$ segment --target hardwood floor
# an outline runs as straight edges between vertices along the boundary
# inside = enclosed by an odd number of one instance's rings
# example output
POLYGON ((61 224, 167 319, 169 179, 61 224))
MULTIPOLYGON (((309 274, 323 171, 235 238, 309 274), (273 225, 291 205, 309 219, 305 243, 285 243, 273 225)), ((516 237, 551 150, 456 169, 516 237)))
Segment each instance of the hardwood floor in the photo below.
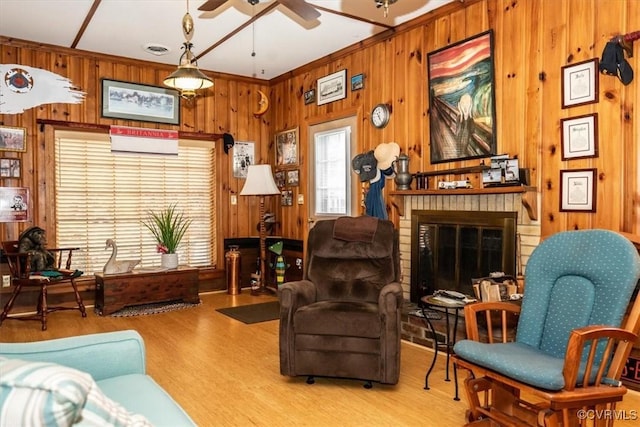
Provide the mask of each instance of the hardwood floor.
MULTIPOLYGON (((444 357, 440 358, 430 378, 431 390, 423 390, 425 373, 433 354, 430 350, 403 341, 400 382, 395 387, 375 384, 372 390, 365 390, 361 381, 318 378, 313 386, 305 383, 306 378, 290 378, 279 375, 278 336, 278 321, 246 325, 216 312, 215 308, 270 301, 273 297, 254 297, 245 292, 234 296, 223 293, 201 295, 202 304, 197 307, 161 314, 123 318, 98 316, 89 308, 87 318, 83 319, 74 310, 50 314, 48 330, 43 332, 37 322, 6 320, 0 328, 0 342, 23 342, 134 328, 144 337, 147 351, 147 369, 149 374, 170 393, 200 426, 317 426, 324 425, 359 426, 458 426, 464 424, 464 414, 467 406, 464 397, 458 402, 453 400, 454 382, 444 382, 444 357)), ((640 393, 631 391, 619 407, 623 410, 640 412, 640 393)), ((634 426, 637 420, 616 421, 616 426, 634 426)))

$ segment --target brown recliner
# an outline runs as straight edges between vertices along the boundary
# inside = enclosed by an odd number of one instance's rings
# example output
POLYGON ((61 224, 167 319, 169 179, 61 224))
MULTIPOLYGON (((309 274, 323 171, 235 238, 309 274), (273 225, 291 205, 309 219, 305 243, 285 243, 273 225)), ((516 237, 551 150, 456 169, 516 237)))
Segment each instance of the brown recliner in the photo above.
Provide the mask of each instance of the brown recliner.
POLYGON ((314 383, 313 376, 349 378, 365 380, 365 387, 370 388, 372 381, 388 384, 396 384, 399 378, 400 364, 400 324, 403 295, 400 278, 398 235, 391 221, 365 216, 319 221, 309 232, 303 280, 286 283, 279 288, 280 307, 280 371, 283 376, 309 376, 307 382, 314 383))

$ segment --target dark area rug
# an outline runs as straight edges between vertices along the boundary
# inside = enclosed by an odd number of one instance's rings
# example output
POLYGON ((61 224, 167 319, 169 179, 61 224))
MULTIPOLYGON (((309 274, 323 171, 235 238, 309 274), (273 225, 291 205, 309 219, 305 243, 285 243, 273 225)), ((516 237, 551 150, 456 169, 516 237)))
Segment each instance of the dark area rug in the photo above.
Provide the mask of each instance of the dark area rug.
POLYGON ((241 321, 246 324, 250 324, 280 319, 279 318, 280 312, 279 301, 272 301, 270 302, 254 304, 223 308, 215 310, 234 319, 241 321))
POLYGON ((145 315, 156 314, 179 310, 198 306, 202 303, 188 303, 180 301, 167 301, 169 302, 164 302, 144 304, 126 307, 111 314, 112 317, 127 317, 145 315))

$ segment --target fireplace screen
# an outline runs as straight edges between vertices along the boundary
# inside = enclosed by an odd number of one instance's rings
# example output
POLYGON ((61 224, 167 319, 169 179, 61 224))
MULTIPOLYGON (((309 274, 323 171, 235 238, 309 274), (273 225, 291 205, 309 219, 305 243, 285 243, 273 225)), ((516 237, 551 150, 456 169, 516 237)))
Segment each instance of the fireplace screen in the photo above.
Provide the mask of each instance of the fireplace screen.
POLYGON ((412 211, 412 235, 411 280, 410 297, 412 302, 419 302, 421 297, 442 289, 453 290, 467 294, 473 295, 471 278, 488 276, 492 272, 500 271, 511 275, 515 275, 516 247, 516 232, 517 212, 427 211, 412 211))

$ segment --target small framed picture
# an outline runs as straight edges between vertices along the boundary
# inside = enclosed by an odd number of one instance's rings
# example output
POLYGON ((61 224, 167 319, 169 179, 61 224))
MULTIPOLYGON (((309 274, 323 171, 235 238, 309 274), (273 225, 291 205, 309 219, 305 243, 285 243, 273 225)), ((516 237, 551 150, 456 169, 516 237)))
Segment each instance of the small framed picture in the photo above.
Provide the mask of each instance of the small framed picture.
POLYGON ((294 128, 277 133, 275 138, 276 156, 276 166, 298 165, 298 129, 294 128))
POLYGON ((316 98, 316 96, 315 89, 311 89, 305 92, 304 93, 304 101, 305 105, 307 105, 315 102, 316 98))
POLYGON ((20 159, 14 158, 0 158, 0 178, 20 178, 21 174, 21 168, 20 159))
POLYGON ((598 102, 598 79, 599 75, 598 62, 598 58, 593 59, 562 67, 561 83, 562 85, 562 108, 568 108, 570 107, 598 102))
POLYGON ((317 80, 317 91, 318 95, 317 100, 317 105, 321 105, 346 98, 346 82, 347 70, 345 69, 324 77, 317 80))
POLYGON ((285 190, 281 191, 281 205, 284 206, 292 206, 293 204, 293 194, 292 190, 285 190))
POLYGON ((30 197, 29 188, 25 187, 0 187, 0 223, 5 222, 26 222, 30 221, 30 197))
POLYGON ((565 170, 560 170, 560 211, 568 212, 572 211, 577 212, 596 212, 596 189, 597 169, 591 168, 589 169, 565 170))
POLYGON ((0 151, 5 151, 26 152, 26 128, 20 127, 0 126, 0 151))
POLYGON ((248 172, 248 167, 255 163, 254 142, 243 142, 235 141, 233 148, 233 170, 234 178, 241 178, 246 179, 248 172))
POLYGON ((274 177, 276 184, 278 188, 284 188, 286 184, 285 170, 279 170, 275 172, 274 177))
POLYGON ((364 88, 364 74, 360 73, 362 74, 358 74, 351 77, 351 90, 354 91, 359 90, 364 88))
POLYGON ((562 160, 596 157, 598 156, 598 117, 596 113, 564 119, 561 119, 561 126, 562 132, 561 136, 562 148, 562 160))
POLYGON ((299 171, 300 170, 296 169, 294 170, 290 170, 286 171, 287 176, 286 178, 286 182, 288 186, 298 186, 299 184, 299 171))

